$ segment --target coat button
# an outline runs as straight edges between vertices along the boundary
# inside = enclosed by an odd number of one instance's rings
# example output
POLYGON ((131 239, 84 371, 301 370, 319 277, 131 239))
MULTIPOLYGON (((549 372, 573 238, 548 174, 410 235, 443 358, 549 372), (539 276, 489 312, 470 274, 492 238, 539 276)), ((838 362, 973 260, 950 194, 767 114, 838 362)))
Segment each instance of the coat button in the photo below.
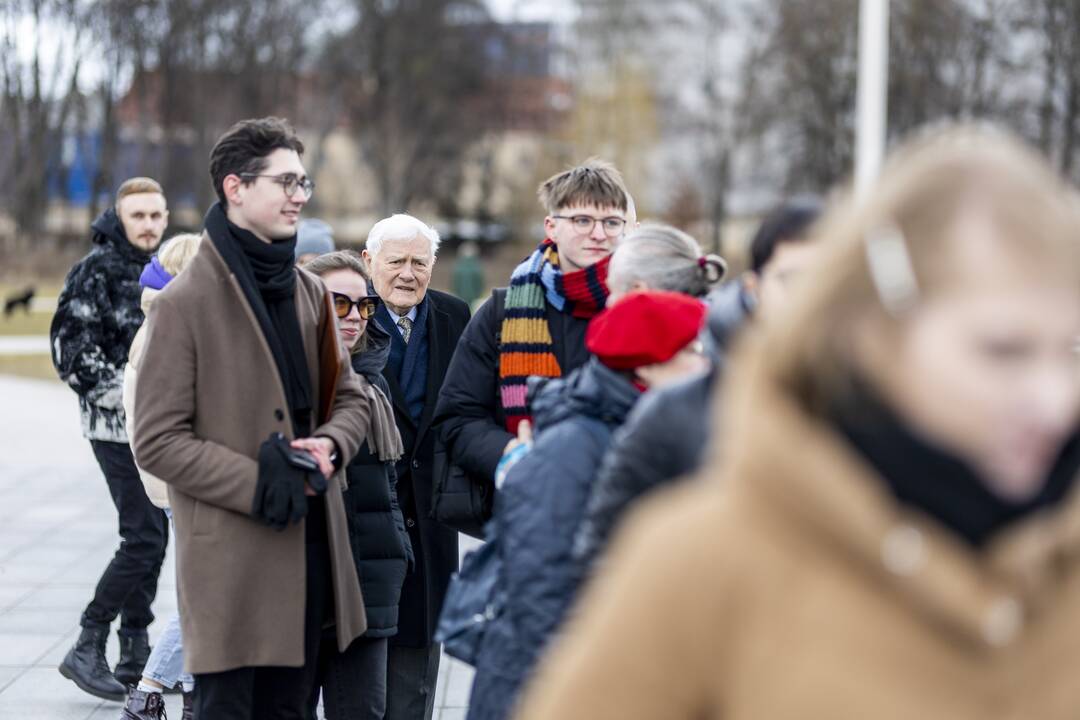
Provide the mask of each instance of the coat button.
POLYGON ((984 638, 989 645, 996 647, 1003 647, 1009 644, 1015 639, 1023 624, 1023 610, 1021 605, 1015 598, 1006 596, 993 601, 984 616, 982 626, 984 638))
POLYGON ((415 527, 416 523, 412 518, 408 518, 407 520, 406 518, 406 523, 407 527, 411 528, 415 527))
POLYGON ((881 550, 883 563, 890 572, 902 576, 909 576, 918 571, 925 561, 925 548, 922 533, 916 528, 906 525, 900 525, 890 530, 883 540, 881 550))
POLYGON ((279 408, 274 410, 274 416, 275 420, 279 421, 279 422, 284 420, 284 414, 282 409, 279 408))
POLYGON ((420 461, 415 459, 414 459, 411 464, 413 469, 419 469, 420 465, 420 461))

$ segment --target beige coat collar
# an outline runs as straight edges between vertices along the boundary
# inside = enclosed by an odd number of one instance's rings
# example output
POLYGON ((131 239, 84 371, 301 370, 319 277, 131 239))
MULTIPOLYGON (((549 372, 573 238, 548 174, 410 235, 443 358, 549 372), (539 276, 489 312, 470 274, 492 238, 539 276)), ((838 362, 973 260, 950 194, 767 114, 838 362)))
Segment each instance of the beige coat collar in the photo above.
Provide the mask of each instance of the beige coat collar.
POLYGON ((828 541, 822 545, 860 565, 882 583, 896 586, 927 618, 975 641, 995 646, 1009 644, 1062 580, 1061 574, 1080 548, 1080 494, 1076 490, 1055 510, 1021 520, 979 552, 932 518, 912 508, 901 506, 874 472, 828 423, 811 416, 765 377, 761 369, 753 369, 730 386, 740 422, 724 441, 731 450, 727 473, 731 491, 774 518, 781 526, 799 533, 813 533, 828 541))

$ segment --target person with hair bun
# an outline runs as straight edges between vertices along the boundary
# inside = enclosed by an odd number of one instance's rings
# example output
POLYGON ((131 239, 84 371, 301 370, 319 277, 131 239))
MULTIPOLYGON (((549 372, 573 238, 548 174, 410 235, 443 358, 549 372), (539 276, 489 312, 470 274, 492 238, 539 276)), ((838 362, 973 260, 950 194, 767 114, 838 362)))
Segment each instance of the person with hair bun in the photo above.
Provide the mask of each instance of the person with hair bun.
POLYGON ((703 299, 725 276, 727 264, 719 255, 704 255, 698 242, 688 234, 668 225, 647 223, 632 231, 620 242, 612 256, 608 274, 608 305, 612 305, 627 293, 637 290, 662 290, 682 293, 703 299))
POLYGON ((1080 218, 1073 191, 1032 147, 986 126, 958 126, 922 136, 896 152, 867 196, 833 207, 818 225, 823 272, 803 273, 782 310, 744 339, 727 381, 722 424, 710 430, 722 453, 710 456, 699 479, 651 500, 628 520, 519 707, 518 720, 757 719, 910 718, 1067 720, 1080 708, 1075 668, 1080 660, 1080 362, 1075 349, 1080 330, 1080 218))
POLYGON ((724 356, 736 333, 754 317, 779 313, 786 307, 790 288, 801 274, 813 266, 820 244, 810 241, 810 230, 820 211, 820 206, 812 200, 794 200, 784 203, 764 218, 751 243, 751 267, 746 274, 709 293, 706 337, 713 362, 708 372, 652 394, 639 403, 619 430, 594 484, 586 515, 575 543, 575 557, 589 563, 601 552, 617 523, 632 504, 657 488, 686 476, 700 465, 712 421, 710 414, 714 392, 724 373, 724 356))

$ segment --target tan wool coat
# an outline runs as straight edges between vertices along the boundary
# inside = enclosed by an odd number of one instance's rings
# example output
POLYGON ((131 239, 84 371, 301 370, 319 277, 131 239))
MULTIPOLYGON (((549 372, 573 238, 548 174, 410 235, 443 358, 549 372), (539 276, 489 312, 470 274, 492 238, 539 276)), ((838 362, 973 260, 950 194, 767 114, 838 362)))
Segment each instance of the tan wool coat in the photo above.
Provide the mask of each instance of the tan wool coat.
MULTIPOLYGON (((125 426, 129 439, 134 439, 134 398, 136 387, 138 367, 141 360, 145 340, 146 328, 145 322, 135 334, 130 347, 128 362, 125 366, 123 377, 123 405, 125 413, 125 426)), ((168 508, 167 486, 159 479, 140 467, 139 472, 148 499, 158 508, 168 508)), ((141 304, 144 315, 148 315, 154 299, 160 291, 148 287, 143 289, 141 304)))
MULTIPOLYGON (((212 242, 205 234, 199 252, 186 269, 157 296, 147 322, 148 332, 137 379, 134 452, 139 465, 167 483, 176 528, 178 591, 187 672, 210 673, 251 666, 299 666, 303 664, 305 585, 305 533, 303 521, 279 532, 252 519, 259 447, 273 431, 292 437, 285 393, 271 352, 239 285, 212 242)), ((343 471, 332 478, 325 496, 338 647, 343 650, 367 629, 363 601, 348 538, 342 495, 343 471)), ((366 382, 353 373, 343 346, 331 420, 311 433, 334 439, 345 467, 367 435, 370 413, 366 382)), ((323 283, 306 272, 298 271, 295 299, 311 378, 314 406, 319 407, 320 370, 318 339, 335 320, 327 313, 323 283)))
POLYGON ((722 718, 726 720, 913 720, 1074 719, 1080 712, 1080 499, 1076 491, 1053 511, 1006 528, 980 553, 930 517, 899 505, 871 470, 831 426, 810 417, 780 392, 759 381, 731 391, 742 395, 742 426, 724 439, 731 452, 723 471, 669 492, 631 518, 603 569, 539 671, 516 716, 522 720, 722 718))

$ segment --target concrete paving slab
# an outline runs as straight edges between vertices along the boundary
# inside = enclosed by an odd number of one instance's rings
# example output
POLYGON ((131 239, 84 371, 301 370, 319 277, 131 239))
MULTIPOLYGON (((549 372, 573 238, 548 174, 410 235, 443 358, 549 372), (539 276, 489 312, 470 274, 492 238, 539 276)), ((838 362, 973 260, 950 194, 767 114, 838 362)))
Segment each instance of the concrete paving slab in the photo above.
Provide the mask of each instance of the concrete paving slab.
POLYGON ((78 615, 66 609, 44 609, 27 607, 23 609, 18 608, 9 610, 0 615, 0 635, 7 633, 13 634, 50 635, 57 637, 62 637, 78 627, 78 615))
POLYGON ((31 666, 55 645, 63 635, 52 632, 40 633, 26 633, 0 632, 0 666, 31 666))
MULTIPOLYGON (((0 720, 21 720, 25 718, 46 718, 50 720, 85 720, 98 708, 106 703, 78 690, 54 668, 31 668, 17 678, 0 692, 0 720)), ((107 703, 112 708, 113 720, 118 716, 120 705, 116 703, 107 703)))
MULTIPOLYGON (((0 376, 0 396, 14 412, 0 413, 0 720, 62 720, 117 719, 121 705, 102 701, 85 694, 55 670, 78 635, 78 618, 118 543, 115 510, 88 443, 81 437, 76 397, 62 384, 0 376)), ((445 656, 436 691, 437 709, 448 720, 463 718, 465 711, 448 703, 466 703, 471 683, 471 670, 445 656)), ((154 607, 157 620, 150 628, 152 644, 176 608, 173 546, 171 542, 154 607)), ((107 642, 106 659, 114 665, 119 654, 115 631, 107 642)), ((179 694, 166 697, 170 717, 180 717, 181 701, 179 694)), ((462 538, 462 552, 476 545, 472 539, 462 538)))

